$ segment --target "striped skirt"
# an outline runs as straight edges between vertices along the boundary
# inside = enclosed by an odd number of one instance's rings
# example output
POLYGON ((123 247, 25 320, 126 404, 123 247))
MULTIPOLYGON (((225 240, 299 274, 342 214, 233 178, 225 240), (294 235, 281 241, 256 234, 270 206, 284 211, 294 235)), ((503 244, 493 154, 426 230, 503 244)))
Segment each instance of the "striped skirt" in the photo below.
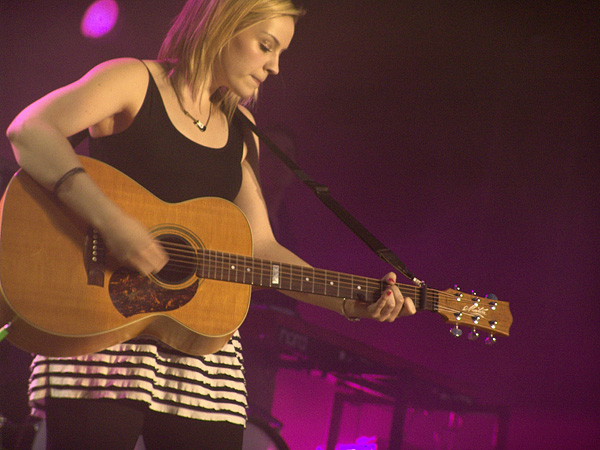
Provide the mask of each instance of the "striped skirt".
POLYGON ((185 355, 152 339, 140 338, 117 345, 100 352, 79 357, 56 357, 36 356, 32 362, 29 389, 29 398, 33 416, 44 418, 44 400, 49 397, 64 398, 101 398, 138 400, 147 403, 151 410, 206 421, 225 421, 245 426, 246 420, 247 399, 240 339, 237 331, 223 349, 216 353, 200 357, 185 355))

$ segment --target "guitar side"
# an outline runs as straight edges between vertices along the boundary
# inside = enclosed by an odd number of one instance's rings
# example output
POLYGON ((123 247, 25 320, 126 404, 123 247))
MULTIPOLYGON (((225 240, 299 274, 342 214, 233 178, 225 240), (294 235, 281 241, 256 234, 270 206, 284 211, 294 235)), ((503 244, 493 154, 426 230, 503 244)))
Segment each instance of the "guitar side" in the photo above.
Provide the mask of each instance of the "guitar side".
MULTIPOLYGON (((177 309, 166 311, 143 312, 126 317, 115 308, 108 290, 111 278, 121 266, 108 256, 104 269, 104 286, 89 285, 84 258, 88 227, 24 172, 19 172, 10 183, 1 204, 0 251, 0 288, 4 301, 0 307, 0 317, 5 323, 14 319, 9 336, 11 342, 28 351, 50 355, 69 356, 93 352, 143 334, 151 335, 179 350, 191 354, 206 354, 219 350, 244 320, 249 306, 250 286, 204 279, 197 279, 197 289, 189 302, 177 309)), ((130 178, 99 161, 82 157, 82 165, 107 195, 127 213, 137 218, 156 235, 173 223, 197 238, 200 246, 243 255, 252 255, 252 246, 250 228, 243 214, 232 204, 219 198, 203 198, 175 204, 162 202, 130 178), (224 229, 234 231, 225 234, 224 229)))

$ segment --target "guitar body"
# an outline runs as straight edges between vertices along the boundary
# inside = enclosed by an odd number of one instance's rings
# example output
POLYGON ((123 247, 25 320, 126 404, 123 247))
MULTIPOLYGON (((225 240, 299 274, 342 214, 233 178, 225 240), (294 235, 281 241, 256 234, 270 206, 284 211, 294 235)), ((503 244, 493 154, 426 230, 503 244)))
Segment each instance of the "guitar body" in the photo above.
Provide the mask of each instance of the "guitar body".
MULTIPOLYGON (((248 311, 251 285, 201 278, 195 259, 181 273, 174 269, 164 275, 145 277, 125 268, 107 254, 91 229, 21 170, 11 181, 1 202, 0 251, 0 291, 4 300, 0 305, 0 322, 5 323, 12 321, 8 338, 15 345, 31 352, 56 356, 72 356, 94 352, 141 335, 149 335, 185 353, 199 355, 218 351, 242 323, 248 311)), ((252 255, 252 242, 249 224, 241 211, 230 202, 217 198, 202 198, 175 204, 163 202, 126 175, 99 161, 82 157, 82 164, 101 189, 125 211, 147 226, 155 238, 184 248, 185 255, 194 255, 203 248, 247 256, 252 255)))

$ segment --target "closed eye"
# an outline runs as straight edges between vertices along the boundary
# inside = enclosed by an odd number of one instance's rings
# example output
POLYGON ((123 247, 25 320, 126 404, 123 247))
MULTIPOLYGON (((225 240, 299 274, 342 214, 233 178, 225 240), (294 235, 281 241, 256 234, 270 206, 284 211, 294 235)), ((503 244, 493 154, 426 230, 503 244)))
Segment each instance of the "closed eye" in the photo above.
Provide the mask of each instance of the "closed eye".
POLYGON ((261 43, 260 46, 261 50, 266 53, 269 53, 273 51, 270 47, 266 44, 261 43))

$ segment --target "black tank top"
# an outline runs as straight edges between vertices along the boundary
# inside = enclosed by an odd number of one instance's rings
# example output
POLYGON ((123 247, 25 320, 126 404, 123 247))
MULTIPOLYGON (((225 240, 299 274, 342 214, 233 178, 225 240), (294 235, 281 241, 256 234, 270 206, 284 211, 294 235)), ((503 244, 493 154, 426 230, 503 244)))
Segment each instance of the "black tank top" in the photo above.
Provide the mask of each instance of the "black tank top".
POLYGON ((233 201, 240 189, 242 177, 241 162, 243 151, 243 136, 242 125, 235 116, 229 127, 228 141, 223 148, 217 149, 206 147, 191 141, 180 133, 171 122, 166 111, 160 92, 150 72, 149 82, 143 105, 130 126, 124 131, 117 134, 90 140, 90 156, 103 161, 128 175, 155 195, 166 202, 179 202, 203 196, 219 197, 233 201))

